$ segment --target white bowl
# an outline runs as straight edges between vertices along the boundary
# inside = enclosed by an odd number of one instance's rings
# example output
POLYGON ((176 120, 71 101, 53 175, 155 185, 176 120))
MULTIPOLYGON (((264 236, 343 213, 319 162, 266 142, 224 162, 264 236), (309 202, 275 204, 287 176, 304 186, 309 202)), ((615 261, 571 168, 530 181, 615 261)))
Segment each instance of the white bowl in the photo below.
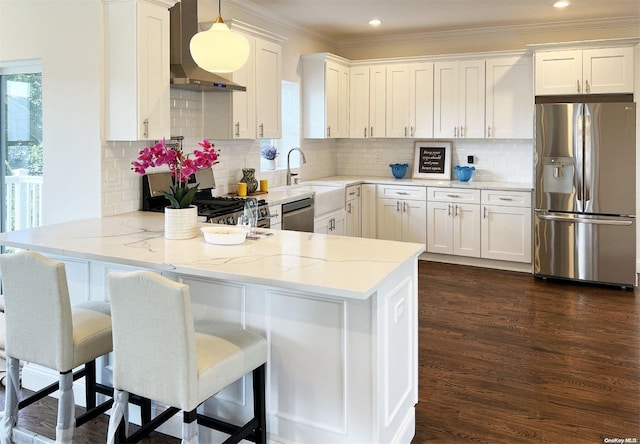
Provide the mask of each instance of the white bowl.
POLYGON ((219 245, 234 245, 241 244, 245 241, 246 235, 246 230, 241 228, 231 227, 233 226, 225 227, 212 226, 210 227, 201 227, 206 242, 219 245))

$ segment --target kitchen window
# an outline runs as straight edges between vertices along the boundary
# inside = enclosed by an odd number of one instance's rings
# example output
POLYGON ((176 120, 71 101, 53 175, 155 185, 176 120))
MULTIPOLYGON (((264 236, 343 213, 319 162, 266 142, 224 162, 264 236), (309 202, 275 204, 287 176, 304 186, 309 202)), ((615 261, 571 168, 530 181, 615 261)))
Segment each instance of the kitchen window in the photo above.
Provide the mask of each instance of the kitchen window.
MULTIPOLYGON (((285 169, 287 165, 287 154, 291 148, 300 147, 301 122, 300 119, 300 86, 299 82, 282 81, 281 90, 282 139, 261 139, 260 144, 260 150, 266 147, 273 146, 277 148, 279 154, 276 158, 276 169, 285 169)), ((297 168, 300 166, 300 159, 298 151, 291 154, 291 168, 297 168)), ((261 171, 267 171, 272 168, 269 162, 261 156, 260 161, 261 171)))
POLYGON ((0 194, 1 198, 0 213, 0 231, 4 232, 33 227, 41 225, 43 152, 42 148, 42 76, 37 67, 0 67, 0 155, 3 160, 0 164, 0 194))

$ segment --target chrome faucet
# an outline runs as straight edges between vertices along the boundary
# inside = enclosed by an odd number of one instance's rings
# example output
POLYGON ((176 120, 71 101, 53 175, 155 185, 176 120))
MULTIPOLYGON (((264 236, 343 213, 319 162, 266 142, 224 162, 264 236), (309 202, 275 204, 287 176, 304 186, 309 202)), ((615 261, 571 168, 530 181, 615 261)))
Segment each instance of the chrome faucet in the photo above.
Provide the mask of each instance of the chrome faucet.
POLYGON ((287 162, 286 181, 286 185, 289 186, 291 185, 291 177, 297 175, 297 173, 291 173, 290 164, 290 154, 294 151, 298 151, 300 154, 302 158, 302 163, 306 165, 306 159, 304 154, 300 148, 296 147, 295 147, 290 150, 289 151, 287 155, 287 162))

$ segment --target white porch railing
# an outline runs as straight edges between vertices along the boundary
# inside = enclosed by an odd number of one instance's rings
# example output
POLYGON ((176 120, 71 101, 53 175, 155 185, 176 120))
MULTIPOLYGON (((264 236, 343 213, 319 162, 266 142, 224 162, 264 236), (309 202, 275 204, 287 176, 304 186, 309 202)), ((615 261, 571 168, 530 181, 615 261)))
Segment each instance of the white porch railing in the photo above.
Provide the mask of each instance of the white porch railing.
POLYGON ((5 231, 12 231, 35 227, 41 225, 42 203, 42 176, 13 175, 15 176, 5 176, 6 196, 6 220, 5 231))

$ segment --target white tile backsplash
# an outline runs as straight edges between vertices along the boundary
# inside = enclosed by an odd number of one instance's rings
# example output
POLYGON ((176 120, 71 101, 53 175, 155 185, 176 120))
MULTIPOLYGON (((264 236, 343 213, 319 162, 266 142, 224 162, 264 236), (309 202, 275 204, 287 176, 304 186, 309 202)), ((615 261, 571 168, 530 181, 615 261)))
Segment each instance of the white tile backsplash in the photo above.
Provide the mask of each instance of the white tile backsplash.
MULTIPOLYGON (((330 139, 326 140, 302 139, 299 144, 308 162, 293 170, 299 173, 300 180, 311 180, 335 175, 392 177, 389 163, 413 163, 414 140, 404 139, 330 139)), ((472 180, 531 183, 533 172, 533 140, 454 140, 452 144, 453 150, 452 167, 456 165, 467 165, 467 155, 474 155, 476 171, 472 180)), ((131 161, 136 158, 139 150, 149 143, 143 142, 110 142, 103 145, 102 174, 102 207, 104 216, 139 210, 141 198, 141 178, 131 170, 131 161)), ((272 188, 286 183, 285 170, 260 171, 260 140, 212 140, 220 152, 220 163, 213 167, 217 188, 214 194, 221 195, 236 191, 237 182, 242 176, 242 168, 256 168, 256 178, 268 179, 272 188)), ((171 89, 171 130, 173 136, 180 135, 184 136, 183 147, 186 153, 193 151, 203 136, 201 92, 171 89)), ((282 150, 279 165, 285 166, 288 148, 282 150)))

